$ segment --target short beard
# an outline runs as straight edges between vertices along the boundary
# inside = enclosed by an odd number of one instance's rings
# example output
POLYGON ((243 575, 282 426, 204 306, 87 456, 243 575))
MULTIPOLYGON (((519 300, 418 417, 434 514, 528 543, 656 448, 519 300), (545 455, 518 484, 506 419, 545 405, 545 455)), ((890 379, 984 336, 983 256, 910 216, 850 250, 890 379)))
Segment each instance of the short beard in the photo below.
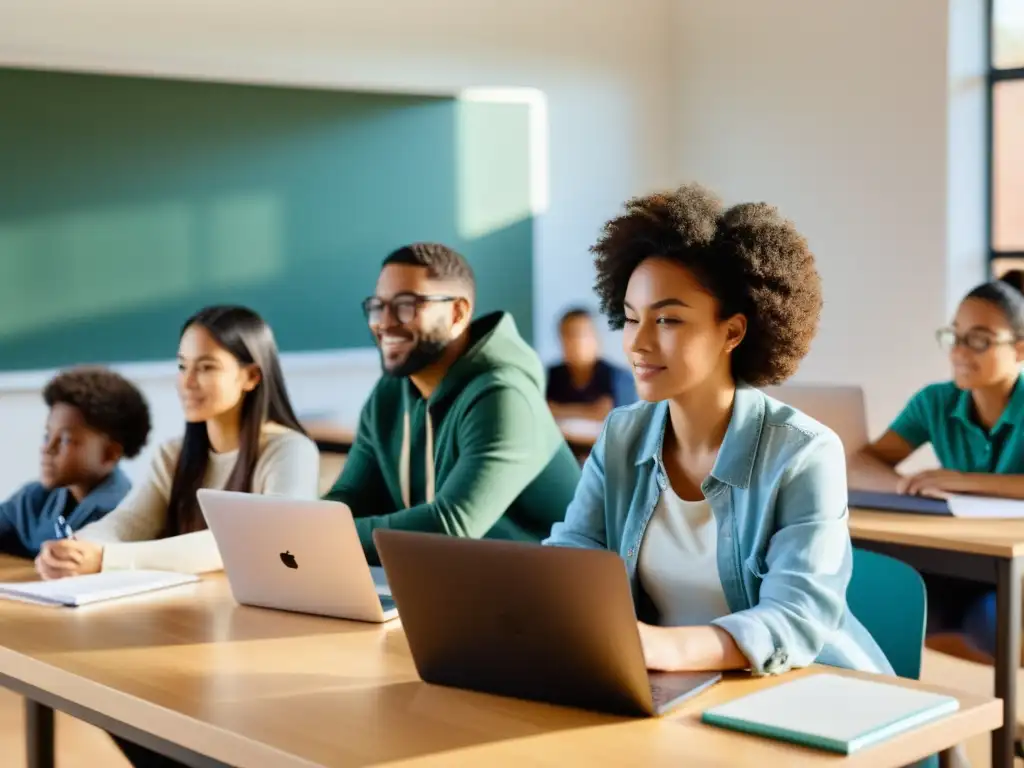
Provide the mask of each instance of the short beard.
POLYGON ((381 365, 386 374, 399 378, 409 377, 434 364, 442 358, 451 340, 442 336, 436 331, 430 334, 422 336, 416 346, 411 350, 403 361, 389 369, 384 362, 383 351, 381 351, 381 365))

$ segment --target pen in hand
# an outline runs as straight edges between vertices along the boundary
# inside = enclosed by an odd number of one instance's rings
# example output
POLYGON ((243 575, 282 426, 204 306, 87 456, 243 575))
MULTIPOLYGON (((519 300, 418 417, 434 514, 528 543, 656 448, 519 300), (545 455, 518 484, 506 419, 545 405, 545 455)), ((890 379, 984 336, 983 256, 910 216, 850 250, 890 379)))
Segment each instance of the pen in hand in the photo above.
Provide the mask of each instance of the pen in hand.
POLYGON ((73 539, 75 538, 73 530, 63 515, 58 515, 58 516, 54 524, 56 536, 59 539, 73 539))

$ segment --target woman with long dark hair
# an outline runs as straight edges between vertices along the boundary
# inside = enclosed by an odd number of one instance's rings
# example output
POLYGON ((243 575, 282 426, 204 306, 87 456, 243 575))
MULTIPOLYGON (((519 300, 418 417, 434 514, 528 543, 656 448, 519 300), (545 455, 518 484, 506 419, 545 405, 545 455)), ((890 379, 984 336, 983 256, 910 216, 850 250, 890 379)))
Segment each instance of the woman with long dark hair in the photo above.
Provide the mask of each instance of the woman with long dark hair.
POLYGON ((156 451, 148 476, 105 518, 76 532, 75 537, 46 543, 35 564, 44 579, 119 569, 151 569, 198 573, 222 569, 219 552, 197 504, 196 491, 204 487, 312 499, 318 496, 319 451, 298 423, 287 393, 272 331, 256 312, 241 306, 212 306, 199 311, 182 325, 178 355, 178 390, 187 420, 184 436, 164 443, 156 451))

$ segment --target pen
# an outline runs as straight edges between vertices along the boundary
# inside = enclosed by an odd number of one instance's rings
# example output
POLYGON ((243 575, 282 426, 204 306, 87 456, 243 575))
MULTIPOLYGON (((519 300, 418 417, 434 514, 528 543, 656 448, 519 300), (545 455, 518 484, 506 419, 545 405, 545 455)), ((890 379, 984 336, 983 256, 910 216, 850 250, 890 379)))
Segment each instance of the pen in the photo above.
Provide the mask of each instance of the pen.
POLYGON ((74 539, 74 533, 71 527, 68 523, 63 515, 58 515, 58 516, 54 524, 56 535, 58 539, 63 538, 70 539, 74 539))

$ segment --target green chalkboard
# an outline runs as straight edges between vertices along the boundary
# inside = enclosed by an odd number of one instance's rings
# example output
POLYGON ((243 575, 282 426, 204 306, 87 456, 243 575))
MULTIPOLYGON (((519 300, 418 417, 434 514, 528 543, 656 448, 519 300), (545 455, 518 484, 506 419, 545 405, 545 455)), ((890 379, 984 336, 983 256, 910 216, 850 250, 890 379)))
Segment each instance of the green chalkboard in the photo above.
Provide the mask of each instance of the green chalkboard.
POLYGON ((358 304, 372 292, 382 258, 397 245, 418 240, 441 240, 466 254, 477 272, 479 312, 500 308, 511 311, 527 340, 532 338, 532 240, 528 107, 523 104, 461 101, 457 99, 0 69, 0 370, 42 369, 84 362, 127 362, 174 358, 180 322, 203 304, 237 302, 252 306, 272 324, 283 352, 363 347, 371 342, 358 304))

